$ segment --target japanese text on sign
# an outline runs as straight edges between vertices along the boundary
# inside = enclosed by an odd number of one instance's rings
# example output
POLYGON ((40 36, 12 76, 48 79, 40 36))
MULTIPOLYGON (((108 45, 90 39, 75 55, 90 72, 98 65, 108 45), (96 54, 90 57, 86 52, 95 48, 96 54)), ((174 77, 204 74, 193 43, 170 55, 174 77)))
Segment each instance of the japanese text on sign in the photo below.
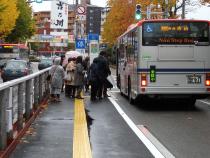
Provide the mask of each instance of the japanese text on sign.
POLYGON ((184 31, 185 32, 189 30, 188 26, 161 26, 161 31, 165 32, 172 31, 184 31))
POLYGON ((65 0, 66 1, 62 0, 63 1, 58 0, 54 0, 52 3, 51 21, 51 28, 56 29, 67 29, 68 27, 68 7, 67 2, 69 1, 65 0))

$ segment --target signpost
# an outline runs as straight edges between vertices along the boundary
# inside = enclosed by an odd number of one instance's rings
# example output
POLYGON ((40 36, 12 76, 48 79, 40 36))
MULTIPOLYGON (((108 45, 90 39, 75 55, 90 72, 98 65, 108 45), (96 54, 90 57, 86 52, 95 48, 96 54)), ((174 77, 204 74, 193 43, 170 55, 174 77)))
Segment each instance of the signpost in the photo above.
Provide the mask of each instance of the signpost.
POLYGON ((52 7, 51 5, 52 10, 51 15, 51 24, 50 28, 53 29, 68 29, 68 5, 67 0, 63 1, 65 0, 60 1, 62 0, 58 0, 56 1, 52 1, 52 7))
POLYGON ((88 34, 89 49, 90 61, 91 64, 93 60, 93 59, 99 55, 99 35, 97 34, 88 34))
POLYGON ((76 39, 75 46, 76 50, 80 52, 84 55, 85 54, 85 50, 86 46, 85 39, 76 39))
POLYGON ((78 6, 77 9, 77 14, 82 15, 86 15, 86 11, 84 6, 78 6))
POLYGON ((88 34, 88 41, 99 41, 99 35, 97 34, 88 34))
POLYGON ((85 49, 85 40, 83 39, 77 39, 76 42, 76 49, 85 49))
POLYGON ((89 51, 90 59, 90 63, 92 63, 94 58, 96 58, 99 54, 99 45, 98 41, 90 41, 89 46, 89 51))

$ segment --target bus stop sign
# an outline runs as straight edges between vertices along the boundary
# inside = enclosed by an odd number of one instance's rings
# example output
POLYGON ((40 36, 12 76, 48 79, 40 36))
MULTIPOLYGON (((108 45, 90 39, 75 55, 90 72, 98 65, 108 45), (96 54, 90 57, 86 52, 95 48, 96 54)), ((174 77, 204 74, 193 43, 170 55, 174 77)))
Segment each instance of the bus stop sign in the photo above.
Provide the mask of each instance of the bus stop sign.
POLYGON ((91 41, 99 41, 99 35, 97 34, 88 34, 88 39, 89 43, 91 41))
POLYGON ((77 39, 76 42, 76 49, 85 49, 85 40, 83 39, 77 39))

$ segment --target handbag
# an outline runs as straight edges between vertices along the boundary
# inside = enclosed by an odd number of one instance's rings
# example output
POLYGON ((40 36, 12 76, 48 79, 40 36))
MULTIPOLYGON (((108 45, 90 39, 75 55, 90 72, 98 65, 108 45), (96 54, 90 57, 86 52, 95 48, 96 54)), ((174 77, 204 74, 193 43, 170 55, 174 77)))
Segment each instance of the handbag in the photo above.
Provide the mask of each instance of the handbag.
POLYGON ((64 79, 65 80, 68 82, 72 82, 74 80, 74 76, 73 71, 69 71, 71 72, 66 72, 64 79))

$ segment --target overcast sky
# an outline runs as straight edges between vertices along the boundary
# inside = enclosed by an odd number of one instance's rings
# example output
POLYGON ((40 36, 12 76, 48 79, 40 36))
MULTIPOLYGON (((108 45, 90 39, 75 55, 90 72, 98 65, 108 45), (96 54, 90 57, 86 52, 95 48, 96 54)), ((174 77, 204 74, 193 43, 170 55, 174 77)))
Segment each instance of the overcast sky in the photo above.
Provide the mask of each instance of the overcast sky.
MULTIPOLYGON (((51 2, 41 2, 43 3, 38 4, 40 3, 36 4, 38 3, 32 3, 33 10, 36 11, 34 12, 41 11, 50 10, 51 4, 51 2)), ((106 0, 91 0, 91 4, 94 5, 100 6, 101 7, 105 7, 106 5, 106 0)), ((74 4, 75 2, 75 0, 68 0, 69 4, 74 4)))
MULTIPOLYGON (((197 7, 193 9, 189 12, 190 13, 186 15, 186 18, 193 19, 191 18, 196 19, 201 19, 210 20, 210 5, 209 7, 205 6, 201 6, 203 7, 197 7)), ((50 8, 51 6, 51 2, 44 2, 40 4, 34 3, 32 5, 33 9, 35 12, 40 11, 44 11, 52 9, 50 8)), ((91 4, 103 7, 107 6, 106 5, 106 1, 108 0, 91 0, 91 4)), ((71 4, 75 3, 75 0, 68 0, 70 4, 71 4)))

